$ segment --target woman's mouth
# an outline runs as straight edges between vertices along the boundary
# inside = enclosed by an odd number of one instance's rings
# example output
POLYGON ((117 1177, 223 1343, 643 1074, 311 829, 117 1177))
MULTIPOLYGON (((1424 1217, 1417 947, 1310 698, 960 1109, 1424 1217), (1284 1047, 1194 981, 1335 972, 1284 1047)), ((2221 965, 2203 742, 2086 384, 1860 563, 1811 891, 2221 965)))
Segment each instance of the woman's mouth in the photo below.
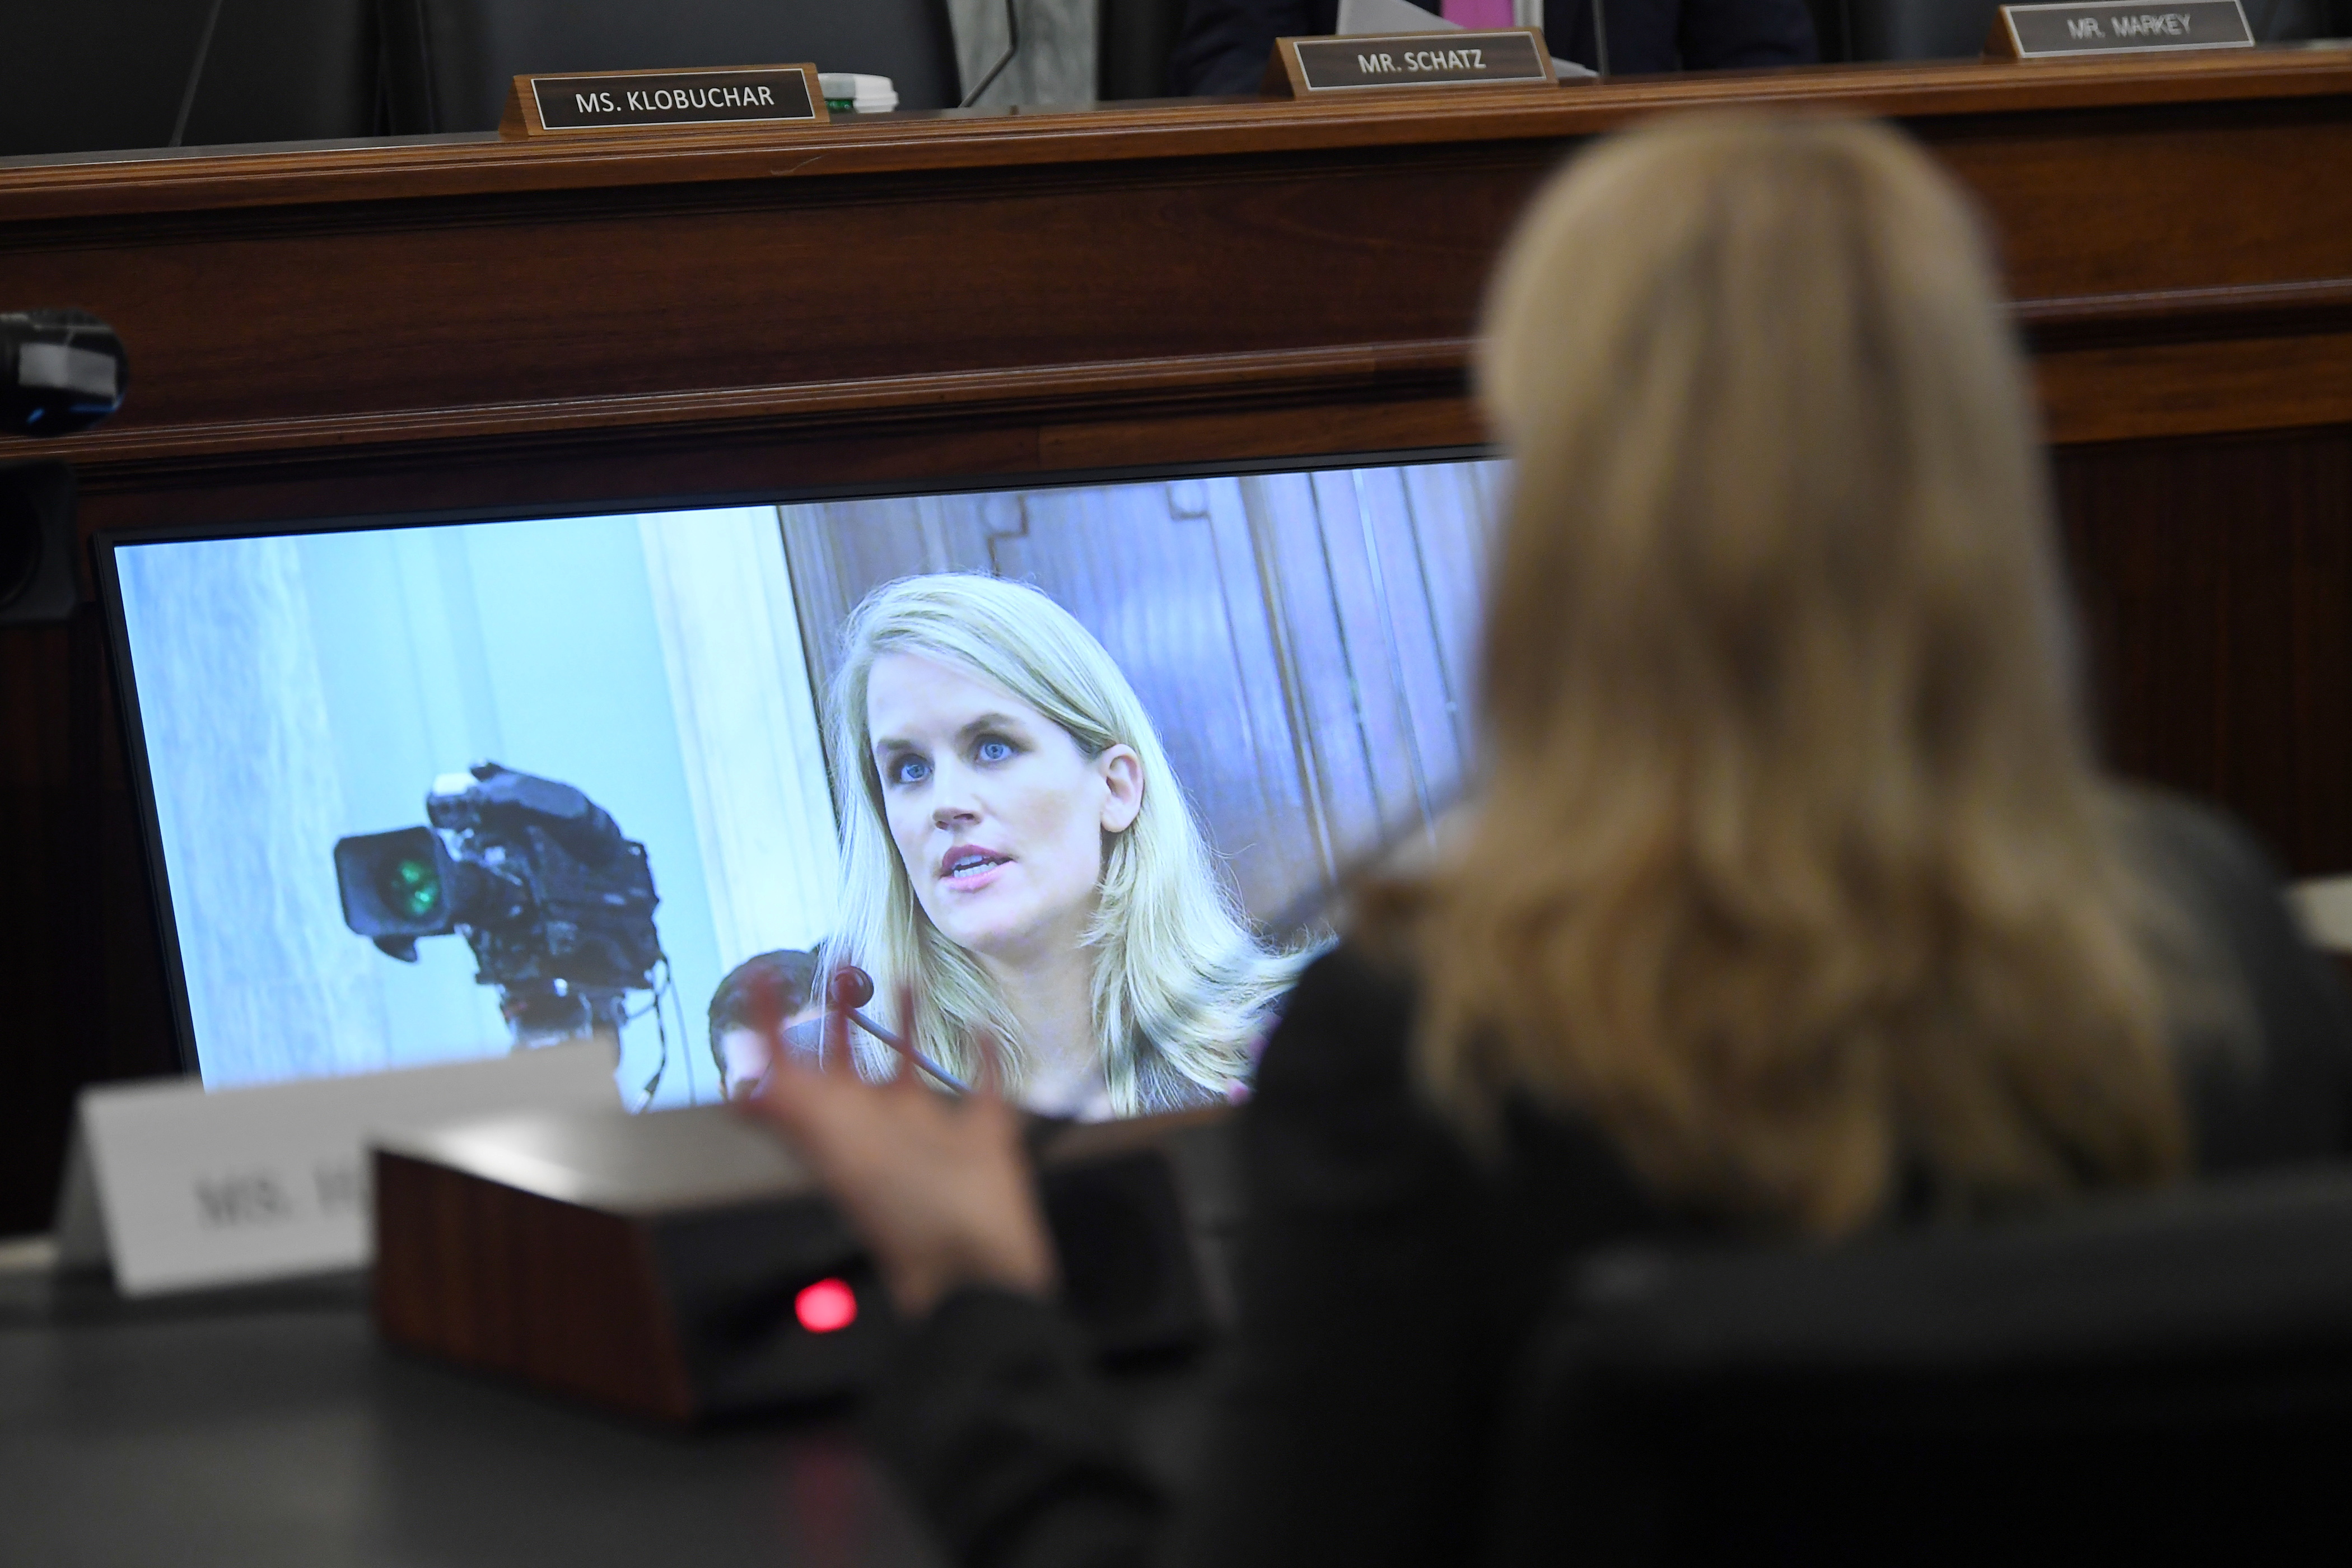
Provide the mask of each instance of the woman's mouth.
POLYGON ((972 890, 987 886, 994 880, 1000 868, 1011 862, 1011 857, 974 846, 960 845, 950 849, 940 861, 940 879, 952 889, 972 890))

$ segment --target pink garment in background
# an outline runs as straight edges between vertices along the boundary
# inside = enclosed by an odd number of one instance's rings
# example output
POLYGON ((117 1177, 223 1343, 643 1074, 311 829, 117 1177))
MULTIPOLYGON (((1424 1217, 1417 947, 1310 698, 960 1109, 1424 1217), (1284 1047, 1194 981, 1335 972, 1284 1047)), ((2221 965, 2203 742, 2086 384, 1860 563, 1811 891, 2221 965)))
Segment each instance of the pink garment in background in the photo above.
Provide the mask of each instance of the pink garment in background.
POLYGON ((1465 28, 1510 28, 1515 25, 1513 0, 1443 0, 1443 17, 1465 28))

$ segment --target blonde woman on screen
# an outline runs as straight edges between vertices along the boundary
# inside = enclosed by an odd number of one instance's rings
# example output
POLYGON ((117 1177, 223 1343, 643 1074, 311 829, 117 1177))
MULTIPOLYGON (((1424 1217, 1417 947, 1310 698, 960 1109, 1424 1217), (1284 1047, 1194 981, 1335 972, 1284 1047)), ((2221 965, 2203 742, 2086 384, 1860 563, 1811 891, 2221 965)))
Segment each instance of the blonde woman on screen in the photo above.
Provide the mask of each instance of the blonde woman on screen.
POLYGON ((1253 1047, 1298 963, 1263 952, 1239 920, 1147 712, 1108 652, 1066 611, 1034 586, 952 573, 905 579, 875 591, 851 616, 829 708, 845 861, 838 930, 826 960, 867 970, 884 1004, 908 986, 917 998, 916 1045, 952 1071, 971 1076, 974 1037, 984 1030, 1004 1044, 1014 1096, 1037 1110, 1093 1119, 1221 1101, 1248 1076, 1253 1047))

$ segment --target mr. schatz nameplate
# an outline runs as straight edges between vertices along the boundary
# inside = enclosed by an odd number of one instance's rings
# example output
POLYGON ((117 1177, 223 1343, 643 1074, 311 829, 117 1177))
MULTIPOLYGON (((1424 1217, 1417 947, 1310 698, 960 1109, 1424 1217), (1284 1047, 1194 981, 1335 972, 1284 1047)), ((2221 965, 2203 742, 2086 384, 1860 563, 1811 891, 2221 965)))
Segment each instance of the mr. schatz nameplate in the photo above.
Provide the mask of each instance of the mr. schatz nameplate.
POLYGON ((517 76, 501 124, 501 133, 510 137, 615 131, 738 128, 830 122, 814 64, 709 69, 616 72, 562 76, 517 76))
POLYGON ((1279 38, 1266 75, 1266 89, 1300 98, 1381 89, 1511 86, 1543 87, 1557 85, 1557 78, 1539 29, 1452 30, 1436 33, 1279 38))
POLYGON ((1986 48, 1988 58, 2033 60, 2100 54, 2252 47, 2255 42, 2239 0, 2174 0, 2150 5, 2142 0, 2071 0, 2067 3, 2003 5, 1997 14, 1986 48))

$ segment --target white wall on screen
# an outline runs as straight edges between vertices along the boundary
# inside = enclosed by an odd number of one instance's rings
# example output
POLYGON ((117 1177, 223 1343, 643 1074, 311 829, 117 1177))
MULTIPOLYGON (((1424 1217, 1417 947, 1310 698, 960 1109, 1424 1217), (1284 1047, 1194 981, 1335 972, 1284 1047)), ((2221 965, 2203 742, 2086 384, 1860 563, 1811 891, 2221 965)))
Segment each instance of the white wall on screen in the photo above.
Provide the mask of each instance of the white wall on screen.
MULTIPOLYGON (((433 779, 486 759, 577 785, 646 846, 662 902, 656 919, 677 983, 658 1105, 715 1091, 700 1014, 724 971, 694 788, 719 803, 708 810, 722 886, 730 846, 760 841, 739 816, 757 809, 707 776, 742 748, 734 725, 779 721, 818 752, 772 509, 766 511, 769 566, 743 514, 726 514, 708 537, 725 548, 701 560, 699 530, 664 584, 664 614, 768 640, 774 662, 753 672, 735 645, 700 646, 676 687, 720 736, 720 757, 681 756, 668 646, 655 605, 646 540, 667 535, 631 516, 170 543, 122 552, 125 606, 200 1060, 208 1084, 368 1070, 508 1049, 494 989, 476 984, 471 952, 457 935, 421 940, 415 965, 393 961, 343 926, 331 855, 337 837, 422 824, 433 779), (798 721, 752 714, 744 682, 786 680, 798 694, 798 721)), ((656 1018, 647 1016, 627 1028, 617 1078, 633 1103, 665 1056, 656 1018)), ((730 928, 760 938, 778 928, 773 898, 747 897, 736 877, 730 928)), ((816 819, 800 828, 831 847, 817 762, 816 819)), ((811 925, 805 884, 793 891, 795 930, 811 925)), ((794 774, 779 788, 805 806, 806 780, 794 774)))
POLYGON ((136 549, 122 553, 121 574, 143 731, 157 787, 159 828, 193 1018, 208 1082, 236 1084, 383 1066, 385 1017, 370 966, 381 957, 344 930, 328 847, 342 830, 343 791, 311 629, 304 561, 294 541, 222 541, 182 547, 167 560, 136 549))
MULTIPOLYGON (((479 616, 462 536, 414 529, 308 536, 293 542, 303 557, 315 655, 327 700, 344 812, 332 837, 422 825, 425 795, 433 775, 505 752, 496 700, 481 665, 479 616)), ((475 984, 472 954, 460 939, 422 941, 415 965, 389 959, 340 925, 336 936, 364 961, 386 1020, 381 1061, 347 1060, 342 1072, 494 1054, 507 1048, 508 1033, 492 990, 475 984)), ((198 1032, 208 1059, 215 1047, 198 1032)))
POLYGON ((638 528, 702 863, 722 972, 763 951, 813 947, 828 933, 837 876, 835 823, 812 691, 775 507, 641 516, 638 528))

